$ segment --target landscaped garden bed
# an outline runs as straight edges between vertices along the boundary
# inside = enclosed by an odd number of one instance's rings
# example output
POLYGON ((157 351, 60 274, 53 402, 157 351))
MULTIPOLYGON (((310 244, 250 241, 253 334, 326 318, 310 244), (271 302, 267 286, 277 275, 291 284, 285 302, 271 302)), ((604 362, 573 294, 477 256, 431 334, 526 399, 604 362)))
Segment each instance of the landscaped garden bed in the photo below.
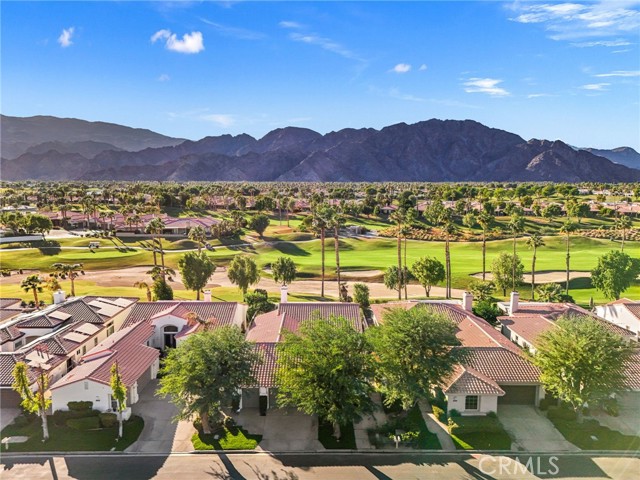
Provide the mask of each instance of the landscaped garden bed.
POLYGON ((194 450, 251 450, 255 449, 262 439, 262 435, 254 435, 249 433, 231 419, 227 417, 226 421, 220 423, 215 426, 210 434, 206 434, 202 431, 201 424, 197 421, 193 423, 197 431, 191 438, 194 450))
POLYGON ((428 430, 420 411, 418 405, 413 405, 408 411, 404 411, 396 405, 389 408, 384 408, 388 418, 388 423, 374 429, 370 429, 368 432, 370 443, 377 448, 396 448, 395 437, 399 436, 400 441, 399 446, 408 447, 419 449, 432 449, 436 450, 442 448, 437 436, 428 430))

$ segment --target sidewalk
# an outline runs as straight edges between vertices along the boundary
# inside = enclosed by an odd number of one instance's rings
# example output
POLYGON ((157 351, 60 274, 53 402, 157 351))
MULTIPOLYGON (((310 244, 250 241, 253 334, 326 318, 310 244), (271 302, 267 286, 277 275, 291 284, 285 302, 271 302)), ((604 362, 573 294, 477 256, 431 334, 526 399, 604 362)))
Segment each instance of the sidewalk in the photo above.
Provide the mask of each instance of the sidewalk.
POLYGON ((443 451, 455 451, 456 449, 455 445, 447 430, 447 426, 440 422, 432 412, 430 404, 425 400, 418 401, 418 403, 423 418, 429 431, 437 435, 443 451))
POLYGON ((387 422, 387 418, 382 407, 382 403, 380 394, 376 393, 371 396, 375 403, 379 408, 375 410, 373 414, 366 416, 358 423, 354 425, 354 430, 356 446, 358 450, 371 450, 376 448, 370 443, 367 429, 374 428, 382 425, 387 422))

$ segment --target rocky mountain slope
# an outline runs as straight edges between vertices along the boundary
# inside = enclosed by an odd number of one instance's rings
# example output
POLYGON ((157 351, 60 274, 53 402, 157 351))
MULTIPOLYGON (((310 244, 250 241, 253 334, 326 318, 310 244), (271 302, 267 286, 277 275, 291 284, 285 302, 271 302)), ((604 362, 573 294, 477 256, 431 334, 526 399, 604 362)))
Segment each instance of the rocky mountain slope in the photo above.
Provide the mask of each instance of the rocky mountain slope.
MULTIPOLYGON (((93 154, 96 149, 81 152, 79 147, 48 145, 33 146, 17 158, 2 158, 1 177, 6 180, 34 179, 53 180, 160 180, 183 181, 195 180, 272 181, 594 181, 618 182, 640 181, 640 171, 623 166, 584 150, 577 150, 560 141, 534 140, 527 141, 512 133, 487 127, 476 121, 432 120, 409 125, 402 123, 380 129, 346 129, 323 135, 308 129, 290 127, 274 130, 258 140, 248 135, 206 137, 198 141, 185 141, 175 145, 145 148, 139 151, 128 151, 112 137, 107 143, 124 150, 110 149, 93 154)), ((66 142, 73 136, 69 135, 61 140, 47 140, 66 142)), ((74 138, 78 142, 86 142, 85 138, 74 138)))
POLYGON ((630 147, 618 147, 618 148, 607 150, 590 148, 583 149, 591 153, 608 159, 615 163, 623 165, 632 168, 640 169, 640 153, 630 147))

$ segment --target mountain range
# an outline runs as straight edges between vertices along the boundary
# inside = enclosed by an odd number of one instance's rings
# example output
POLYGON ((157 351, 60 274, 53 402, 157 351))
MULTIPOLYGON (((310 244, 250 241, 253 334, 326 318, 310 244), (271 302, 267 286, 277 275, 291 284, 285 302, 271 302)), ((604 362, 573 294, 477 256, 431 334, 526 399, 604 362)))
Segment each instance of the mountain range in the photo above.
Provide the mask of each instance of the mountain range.
POLYGON ((2 142, 0 173, 3 180, 57 180, 280 181, 549 181, 575 182, 586 181, 619 182, 640 181, 640 154, 627 146, 612 150, 576 149, 563 142, 533 139, 528 141, 513 133, 488 127, 472 120, 428 120, 409 125, 402 123, 379 129, 345 129, 323 135, 310 129, 291 127, 276 129, 259 139, 246 134, 213 136, 194 141, 164 136, 151 131, 107 123, 51 117, 12 117, 3 115, 0 119, 2 142))

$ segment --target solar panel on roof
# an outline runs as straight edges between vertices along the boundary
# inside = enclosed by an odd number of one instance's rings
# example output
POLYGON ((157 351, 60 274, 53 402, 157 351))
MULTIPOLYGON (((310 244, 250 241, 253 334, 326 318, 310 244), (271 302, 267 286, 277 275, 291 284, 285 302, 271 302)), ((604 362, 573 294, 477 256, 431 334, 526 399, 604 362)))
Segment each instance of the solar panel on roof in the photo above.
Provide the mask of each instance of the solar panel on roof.
POLYGON ((48 362, 51 357, 48 353, 34 350, 25 356, 25 359, 29 362, 48 362))
POLYGON ((101 315, 112 317, 118 314, 121 310, 121 308, 116 306, 110 305, 106 305, 106 306, 100 309, 97 313, 101 315))
POLYGON ((86 334, 74 331, 64 335, 63 338, 67 340, 72 341, 76 343, 83 343, 88 337, 86 334))
POLYGON ((100 309, 106 307, 104 306, 109 306, 109 304, 103 301, 101 301, 98 299, 96 300, 94 300, 88 303, 89 306, 100 309))
POLYGON ((73 315, 57 310, 48 314, 48 316, 49 316, 56 319, 64 321, 71 317, 73 315))
POLYGON ((112 301, 114 304, 124 308, 125 307, 127 307, 134 303, 133 301, 126 299, 122 298, 118 298, 112 301))
POLYGON ((100 328, 92 324, 88 323, 84 323, 74 329, 75 331, 84 333, 90 335, 100 330, 100 328))

